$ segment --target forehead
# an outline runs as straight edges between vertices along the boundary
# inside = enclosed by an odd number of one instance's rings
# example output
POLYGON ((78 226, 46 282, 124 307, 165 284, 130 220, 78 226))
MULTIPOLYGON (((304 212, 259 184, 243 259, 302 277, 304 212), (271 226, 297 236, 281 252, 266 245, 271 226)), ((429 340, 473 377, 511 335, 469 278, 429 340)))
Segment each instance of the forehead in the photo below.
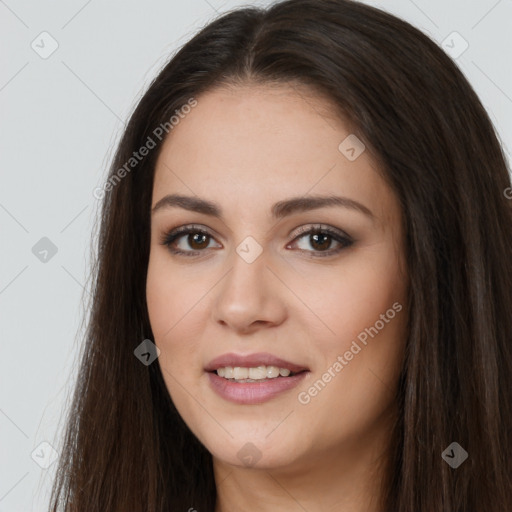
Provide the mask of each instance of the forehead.
POLYGON ((172 130, 164 142, 156 165, 153 193, 153 206, 163 195, 175 192, 193 194, 228 205, 238 204, 243 210, 256 212, 286 197, 310 194, 340 194, 370 205, 378 217, 391 214, 393 196, 377 171, 376 164, 367 152, 363 151, 355 160, 349 160, 339 148, 340 144, 352 135, 348 126, 335 112, 335 108, 328 100, 309 91, 289 85, 273 86, 248 86, 218 88, 197 97, 197 104, 172 130))
POLYGON ((293 174, 311 160, 316 162, 314 167, 319 168, 337 151, 339 131, 346 131, 341 122, 332 115, 324 100, 306 95, 292 87, 284 86, 250 86, 217 88, 204 94, 197 98, 198 104, 172 131, 163 145, 160 160, 171 160, 175 162, 185 163, 199 173, 207 174, 214 169, 232 178, 239 176, 250 177, 257 168, 259 178, 266 174, 270 177, 278 167, 282 177, 289 172, 293 174), (318 161, 321 152, 325 156, 318 161), (283 168, 283 162, 289 163, 283 168), (207 159, 208 165, 203 165, 207 159))

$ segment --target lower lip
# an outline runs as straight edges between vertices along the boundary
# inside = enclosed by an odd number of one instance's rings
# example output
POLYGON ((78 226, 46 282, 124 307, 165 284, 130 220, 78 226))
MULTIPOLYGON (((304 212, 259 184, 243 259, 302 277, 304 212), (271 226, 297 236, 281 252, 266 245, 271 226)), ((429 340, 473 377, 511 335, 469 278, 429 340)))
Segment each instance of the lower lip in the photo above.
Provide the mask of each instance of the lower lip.
POLYGON ((295 387, 304 379, 308 372, 307 370, 290 377, 280 377, 272 379, 262 380, 261 382, 247 383, 239 383, 231 381, 219 376, 214 372, 208 372, 208 376, 211 386, 216 393, 226 400, 239 404, 258 404, 263 403, 282 393, 295 387))

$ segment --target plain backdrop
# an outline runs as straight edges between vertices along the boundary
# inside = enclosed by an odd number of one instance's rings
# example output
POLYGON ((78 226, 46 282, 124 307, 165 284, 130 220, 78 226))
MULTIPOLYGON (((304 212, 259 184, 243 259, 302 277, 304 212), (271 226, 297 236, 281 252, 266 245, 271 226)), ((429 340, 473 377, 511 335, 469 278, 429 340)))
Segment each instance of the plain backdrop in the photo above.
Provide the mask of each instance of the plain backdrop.
MULTIPOLYGON (((153 78, 175 50, 187 41, 196 31, 224 11, 240 5, 267 5, 272 2, 248 2, 217 0, 121 1, 78 0, 30 1, 0 0, 0 44, 2 60, 0 71, 0 134, 1 160, 0 215, 1 237, 0 294, 0 512, 45 511, 61 440, 62 416, 73 388, 86 314, 82 302, 87 295, 91 239, 95 236, 94 226, 99 204, 92 191, 104 181, 113 151, 126 119, 153 78)), ((512 139, 512 0, 394 0, 380 3, 367 1, 412 23, 449 52, 473 86, 493 120, 509 159, 512 139)))

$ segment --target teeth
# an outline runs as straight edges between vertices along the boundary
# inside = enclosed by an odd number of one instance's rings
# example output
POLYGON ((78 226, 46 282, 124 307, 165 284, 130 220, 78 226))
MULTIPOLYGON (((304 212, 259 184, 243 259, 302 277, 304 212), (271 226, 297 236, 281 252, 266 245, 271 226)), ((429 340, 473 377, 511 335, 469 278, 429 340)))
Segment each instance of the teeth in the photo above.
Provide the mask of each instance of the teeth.
POLYGON ((261 379, 266 378, 267 375, 266 366, 259 366, 256 368, 249 368, 248 373, 248 377, 253 380, 257 380, 261 379))
POLYGON ((233 370, 233 378, 236 380, 247 379, 249 376, 249 369, 244 367, 234 367, 233 370))
POLYGON ((269 366, 267 367, 266 368, 266 374, 267 378, 274 378, 279 376, 280 374, 279 368, 275 366, 269 366))
POLYGON ((217 369, 217 374, 221 377, 228 379, 232 379, 239 381, 255 382, 261 380, 276 378, 280 376, 285 377, 289 376, 292 372, 288 369, 284 368, 280 368, 276 366, 269 366, 261 365, 261 366, 249 368, 241 367, 223 367, 217 369))

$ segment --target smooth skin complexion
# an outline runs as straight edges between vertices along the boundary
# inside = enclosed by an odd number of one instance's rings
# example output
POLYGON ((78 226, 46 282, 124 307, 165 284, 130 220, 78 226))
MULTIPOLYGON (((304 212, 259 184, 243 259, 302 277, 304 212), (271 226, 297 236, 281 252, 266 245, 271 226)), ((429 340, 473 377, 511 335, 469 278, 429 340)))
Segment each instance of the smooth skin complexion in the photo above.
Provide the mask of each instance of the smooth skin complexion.
POLYGON ((407 312, 407 273, 403 263, 403 232, 400 206, 366 150, 352 162, 337 148, 350 133, 325 99, 304 88, 248 84, 213 89, 198 97, 198 105, 170 132, 157 161, 153 188, 152 211, 150 258, 147 279, 147 303, 155 342, 161 352, 158 360, 171 398, 190 429, 212 454, 218 495, 216 512, 246 511, 377 512, 384 458, 396 407, 394 398, 405 347, 407 312), (249 354, 263 351, 310 369, 301 384, 259 404, 237 404, 223 398, 212 389, 205 365, 224 353, 249 354), (376 323, 397 302, 403 307, 308 404, 299 403, 298 394, 309 389, 350 347, 359 334, 376 323), (340 196, 357 202, 305 210, 288 209, 279 218, 272 215, 274 205, 292 198, 308 199, 314 196, 340 196), (221 218, 165 203, 160 200, 173 193, 214 202, 221 211, 221 218), (256 240, 263 252, 250 264, 235 251, 248 236, 256 240), (261 454, 255 466, 247 467, 237 453, 250 441, 261 454), (167 246, 163 243, 171 230, 189 225, 191 233, 182 234, 167 246), (320 226, 340 234, 341 242, 323 232, 318 239, 306 231, 320 226))

